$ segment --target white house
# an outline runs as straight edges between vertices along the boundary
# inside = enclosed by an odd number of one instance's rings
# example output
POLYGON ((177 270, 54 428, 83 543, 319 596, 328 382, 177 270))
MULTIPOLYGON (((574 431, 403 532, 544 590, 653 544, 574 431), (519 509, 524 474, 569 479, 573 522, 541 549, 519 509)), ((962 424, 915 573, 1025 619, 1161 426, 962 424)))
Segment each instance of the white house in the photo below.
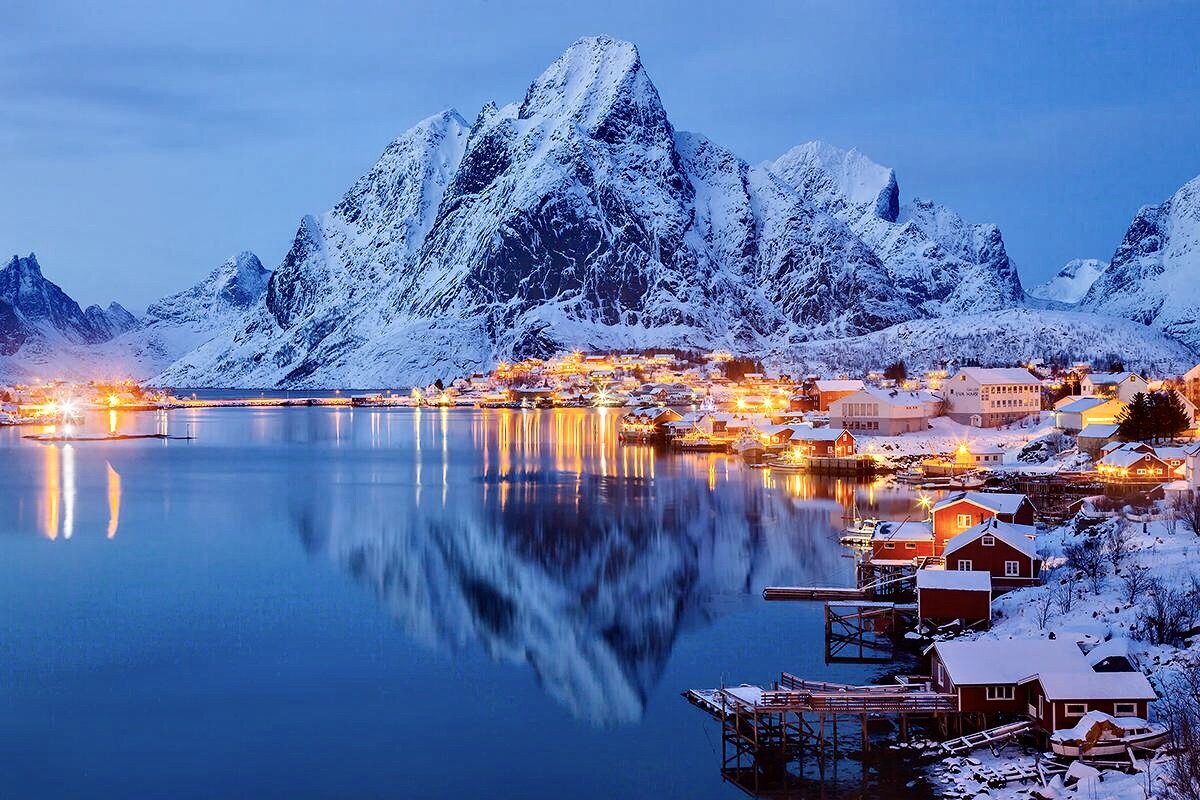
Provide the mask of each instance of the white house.
POLYGON ((1083 396, 1059 406, 1055 411, 1055 424, 1057 428, 1069 432, 1078 432, 1091 425, 1107 425, 1114 424, 1122 411, 1126 408, 1127 403, 1116 397, 1083 396))
POLYGON ((890 435, 927 430, 930 419, 935 415, 940 399, 927 391, 906 391, 873 387, 866 387, 832 401, 829 408, 831 428, 843 428, 849 431, 883 435, 890 435))
POLYGON ((996 427, 1014 422, 1041 411, 1041 382, 1026 369, 1016 368, 967 368, 961 369, 943 383, 943 392, 948 405, 948 415, 957 422, 982 427, 996 427))
POLYGON ((1116 397, 1128 403, 1136 393, 1148 391, 1147 381, 1135 373, 1127 372, 1102 372, 1086 374, 1080 381, 1081 394, 1086 395, 1110 397, 1116 397))

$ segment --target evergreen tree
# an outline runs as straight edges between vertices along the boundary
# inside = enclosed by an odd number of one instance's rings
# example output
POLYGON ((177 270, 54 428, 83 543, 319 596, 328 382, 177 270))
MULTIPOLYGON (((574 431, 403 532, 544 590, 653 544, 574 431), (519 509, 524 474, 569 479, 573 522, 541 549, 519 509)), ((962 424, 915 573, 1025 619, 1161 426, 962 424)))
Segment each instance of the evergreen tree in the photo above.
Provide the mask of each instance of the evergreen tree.
POLYGON ((1151 435, 1156 439, 1178 437, 1191 427, 1190 415, 1177 392, 1170 390, 1151 392, 1151 435))
POLYGON ((899 382, 905 381, 908 376, 907 367, 904 360, 900 359, 886 367, 883 372, 885 378, 899 382))
POLYGON ((1150 436, 1152 411, 1150 398, 1144 392, 1138 392, 1133 397, 1128 405, 1117 417, 1118 428, 1117 437, 1124 442, 1143 441, 1150 436))

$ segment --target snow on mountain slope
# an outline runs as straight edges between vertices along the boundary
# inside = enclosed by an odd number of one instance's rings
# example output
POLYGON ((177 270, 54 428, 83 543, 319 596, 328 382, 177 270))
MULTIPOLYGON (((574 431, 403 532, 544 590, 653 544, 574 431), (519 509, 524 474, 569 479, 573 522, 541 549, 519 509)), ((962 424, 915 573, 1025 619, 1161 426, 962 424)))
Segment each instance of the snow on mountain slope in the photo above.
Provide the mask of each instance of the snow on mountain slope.
POLYGON ((1029 290, 1029 295, 1035 299, 1068 305, 1078 304, 1095 281, 1108 267, 1108 263, 1097 259, 1073 259, 1066 264, 1053 278, 1029 290))
POLYGON ((1080 307, 1091 311, 1124 317, 1156 328, 1200 351, 1200 175, 1182 186, 1167 202, 1140 209, 1113 256, 1109 268, 1098 277, 1080 303, 1080 307))
POLYGON ((1020 285, 994 226, 971 226, 941 207, 917 203, 902 211, 894 174, 858 154, 815 143, 795 149, 777 163, 753 167, 703 137, 675 131, 633 45, 604 37, 580 39, 534 81, 519 104, 485 106, 470 126, 452 110, 430 118, 399 137, 332 211, 303 220, 289 256, 271 278, 264 301, 229 331, 173 364, 157 380, 173 384, 262 386, 403 385, 487 367, 499 359, 543 356, 565 347, 721 346, 763 353, 810 339, 856 335, 929 314, 997 308, 1020 300, 1020 285))
POLYGON ((5 332, 5 304, 0 298, 0 357, 0 380, 18 381, 39 375, 81 379, 106 378, 117 376, 149 377, 220 332, 228 329, 262 299, 269 274, 253 253, 243 252, 225 262, 193 287, 155 302, 140 320, 115 302, 105 310, 93 305, 81 314, 96 336, 107 335, 105 341, 80 341, 64 335, 50 335, 22 320, 29 331, 5 332), (6 352, 6 341, 20 340, 20 344, 6 352))
POLYGON ((1079 312, 1020 308, 944 319, 916 320, 858 337, 801 344, 786 353, 774 354, 772 361, 789 370, 860 373, 903 358, 911 368, 926 369, 954 360, 994 367, 1036 359, 1123 361, 1130 369, 1156 375, 1177 374, 1195 365, 1195 354, 1182 344, 1162 336, 1158 331, 1128 320, 1079 312))
POLYGON ((1008 258, 999 230, 993 225, 968 223, 948 208, 920 198, 901 206, 895 171, 878 165, 855 150, 845 151, 820 142, 812 142, 795 148, 766 166, 814 204, 849 225, 886 268, 891 283, 920 316, 949 316, 1019 306, 1024 296, 1017 270, 1008 258))

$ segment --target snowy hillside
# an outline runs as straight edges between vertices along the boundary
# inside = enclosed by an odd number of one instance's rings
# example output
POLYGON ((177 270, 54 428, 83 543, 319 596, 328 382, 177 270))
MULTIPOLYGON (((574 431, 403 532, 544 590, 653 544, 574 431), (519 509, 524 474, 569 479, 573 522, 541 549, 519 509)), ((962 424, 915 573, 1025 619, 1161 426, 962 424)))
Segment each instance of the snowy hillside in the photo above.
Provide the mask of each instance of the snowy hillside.
POLYGON ((1029 290, 1029 294, 1032 298, 1067 305, 1079 303, 1096 280, 1108 267, 1109 263, 1096 259, 1073 259, 1066 264, 1053 278, 1029 290))
POLYGON ((1089 289, 1079 306, 1091 311, 1125 317, 1156 328, 1196 349, 1200 349, 1200 175, 1181 187, 1165 204, 1144 207, 1138 212, 1111 260, 1111 265, 1089 289))
POLYGON ((1028 309, 1023 308, 947 319, 913 321, 859 337, 808 343, 771 357, 773 362, 790 371, 861 372, 903 358, 911 368, 927 369, 953 359, 989 366, 1009 364, 1040 358, 1122 360, 1128 368, 1153 374, 1176 374, 1195 365, 1196 355, 1181 343, 1165 338, 1152 329, 1130 321, 1077 312, 1028 309))
POLYGON ((567 347, 725 347, 743 352, 770 353, 807 340, 859 335, 911 319, 1016 306, 1024 294, 995 226, 967 224, 952 211, 922 200, 901 207, 895 174, 860 155, 817 143, 796 148, 778 161, 754 167, 701 136, 675 131, 633 45, 601 36, 579 40, 532 83, 521 102, 482 108, 470 125, 453 110, 431 117, 399 137, 332 210, 303 219, 290 252, 271 279, 264 300, 235 327, 172 365, 158 380, 178 385, 304 386, 413 384, 489 366, 498 359, 548 354, 567 347))

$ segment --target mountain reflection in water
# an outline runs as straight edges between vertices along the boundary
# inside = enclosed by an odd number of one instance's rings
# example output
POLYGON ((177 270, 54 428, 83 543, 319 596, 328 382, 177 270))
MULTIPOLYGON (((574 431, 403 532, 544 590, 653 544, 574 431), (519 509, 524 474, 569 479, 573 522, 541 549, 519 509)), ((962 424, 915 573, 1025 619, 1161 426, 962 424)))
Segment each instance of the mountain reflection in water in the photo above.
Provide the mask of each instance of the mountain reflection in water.
POLYGON ((413 447, 376 471, 343 470, 335 463, 294 477, 288 507, 307 550, 328 556, 367 586, 410 635, 433 647, 455 649, 478 641, 494 659, 531 666, 544 689, 578 717, 602 724, 637 721, 680 632, 706 623, 732 602, 754 601, 765 584, 849 578, 850 566, 836 542, 834 523, 841 507, 797 497, 764 473, 750 470, 731 456, 662 454, 647 446, 623 446, 615 440, 615 416, 582 409, 538 412, 421 412, 411 414, 413 447), (460 450, 450 415, 474 413, 469 429, 471 457, 460 450))

